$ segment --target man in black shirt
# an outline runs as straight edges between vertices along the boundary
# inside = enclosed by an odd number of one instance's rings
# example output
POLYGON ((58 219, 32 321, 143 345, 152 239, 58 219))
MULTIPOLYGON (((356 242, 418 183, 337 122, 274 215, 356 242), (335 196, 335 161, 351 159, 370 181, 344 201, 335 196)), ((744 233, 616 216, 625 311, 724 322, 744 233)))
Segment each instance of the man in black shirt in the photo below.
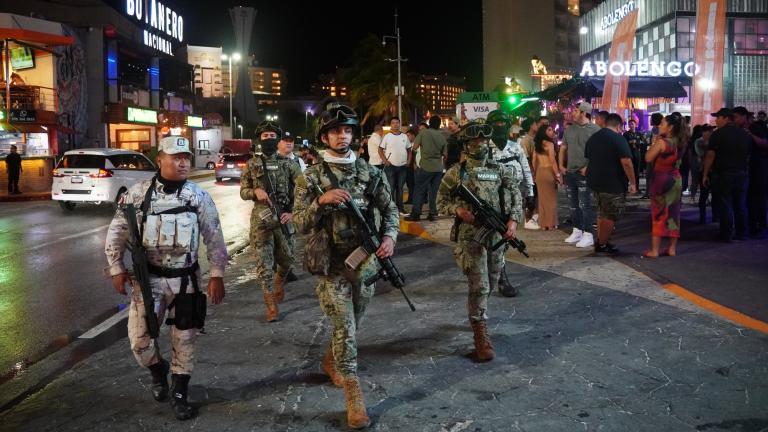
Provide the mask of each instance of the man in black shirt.
POLYGON ((622 215, 625 204, 627 190, 631 193, 637 193, 635 174, 632 162, 632 153, 626 139, 620 134, 620 127, 623 122, 619 114, 609 114, 606 119, 606 126, 592 135, 587 141, 585 147, 585 156, 588 160, 586 172, 586 179, 588 187, 592 190, 598 203, 597 240, 595 244, 595 252, 614 254, 619 250, 609 242, 615 223, 622 215))
POLYGON ((10 154, 7 155, 5 160, 7 173, 8 173, 8 194, 21 194, 18 184, 19 183, 20 173, 24 171, 21 166, 21 158, 17 151, 17 146, 11 144, 10 149, 10 154))
POLYGON ((727 108, 722 108, 718 112, 710 114, 715 118, 717 128, 710 138, 704 161, 703 182, 706 187, 710 185, 720 222, 720 231, 714 240, 727 242, 734 240, 744 240, 747 227, 746 192, 746 183, 747 167, 752 144, 751 136, 733 123, 733 111, 727 108))
POLYGON ((445 168, 446 170, 460 161, 461 150, 461 146, 458 139, 458 133, 460 130, 460 126, 455 118, 449 118, 447 130, 448 132, 448 136, 446 136, 447 146, 447 152, 445 162, 445 168))
POLYGON ((750 236, 756 238, 762 238, 766 231, 766 201, 768 193, 768 132, 764 122, 753 122, 753 114, 744 107, 740 106, 733 109, 735 125, 741 128, 751 136, 752 140, 751 154, 749 164, 747 198, 748 224, 750 236))
POLYGON ((631 119, 628 122, 628 131, 623 134, 623 136, 626 140, 629 146, 632 156, 632 161, 635 179, 635 186, 639 191, 639 181, 640 157, 640 150, 644 142, 644 135, 636 130, 636 122, 631 119))

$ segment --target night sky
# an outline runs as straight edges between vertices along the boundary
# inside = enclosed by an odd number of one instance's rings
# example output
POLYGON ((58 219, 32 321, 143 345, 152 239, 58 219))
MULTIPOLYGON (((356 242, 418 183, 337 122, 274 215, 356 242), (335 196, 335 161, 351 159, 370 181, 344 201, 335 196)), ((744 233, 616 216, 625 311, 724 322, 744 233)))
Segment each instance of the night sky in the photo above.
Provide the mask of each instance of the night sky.
POLYGON ((296 1, 178 0, 166 2, 184 15, 186 39, 192 45, 223 46, 225 51, 233 51, 234 39, 228 8, 240 5, 253 7, 257 10, 251 47, 261 66, 287 69, 288 96, 308 95, 310 85, 317 80, 318 74, 334 72, 336 66, 346 66, 359 40, 367 34, 394 35, 394 9, 398 8, 402 57, 409 59, 405 66, 408 71, 431 74, 442 73, 466 77, 467 89, 482 89, 482 55, 481 0, 471 0, 463 5, 447 2, 399 2, 405 6, 398 7, 398 2, 339 1, 296 1), (368 11, 373 7, 379 8, 375 16, 368 11))

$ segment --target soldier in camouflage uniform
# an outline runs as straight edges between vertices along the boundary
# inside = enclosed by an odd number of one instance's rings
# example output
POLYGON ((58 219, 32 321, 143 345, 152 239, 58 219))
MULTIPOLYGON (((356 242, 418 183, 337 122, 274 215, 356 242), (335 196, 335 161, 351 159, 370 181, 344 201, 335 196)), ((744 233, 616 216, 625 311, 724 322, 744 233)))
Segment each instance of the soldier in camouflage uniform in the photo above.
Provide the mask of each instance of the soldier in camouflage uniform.
POLYGON ((382 244, 375 254, 382 258, 392 256, 399 227, 399 216, 388 183, 383 177, 381 171, 358 158, 350 148, 354 134, 358 132, 358 118, 352 108, 332 103, 321 116, 316 141, 326 146, 323 162, 308 168, 297 184, 294 211, 294 219, 300 232, 310 233, 305 254, 305 267, 319 278, 316 290, 322 310, 329 318, 333 328, 331 344, 324 357, 322 368, 332 379, 335 385, 344 388, 347 404, 348 425, 353 428, 363 428, 370 424, 357 375, 357 351, 356 334, 374 291, 373 284, 368 285, 364 282, 377 273, 379 264, 375 256, 371 255, 355 268, 347 268, 344 260, 361 244, 353 233, 360 228, 357 221, 341 210, 344 203, 353 200, 371 221, 381 221, 382 244), (326 238, 325 247, 316 247, 315 238, 326 238))
POLYGON ((509 216, 504 239, 515 238, 517 223, 523 220, 520 191, 513 177, 512 171, 503 165, 491 159, 488 139, 493 133, 490 125, 471 121, 461 129, 460 136, 464 147, 465 161, 450 168, 443 178, 438 193, 438 206, 441 213, 455 216, 461 220, 456 237, 458 244, 454 252, 457 263, 468 279, 469 287, 468 309, 470 323, 473 329, 475 350, 473 354, 476 361, 490 361, 495 355, 487 330, 486 321, 487 300, 491 291, 497 286, 504 259, 504 248, 492 251, 490 246, 498 242, 502 236, 494 232, 481 244, 473 239, 478 229, 470 206, 453 194, 455 188, 462 183, 479 198, 488 202, 502 213, 509 216))
POLYGON ((277 304, 284 300, 284 285, 294 262, 293 245, 295 229, 292 223, 293 193, 296 179, 301 176, 300 167, 291 159, 281 155, 277 152, 278 141, 281 137, 283 131, 273 122, 263 122, 256 131, 260 143, 262 154, 256 155, 248 161, 247 167, 241 178, 240 196, 244 200, 255 201, 251 216, 250 237, 251 246, 256 258, 256 278, 262 289, 266 308, 266 322, 278 321, 279 313, 277 304), (268 195, 270 181, 273 189, 273 196, 268 195), (270 202, 280 214, 274 214, 270 207, 270 202), (276 271, 272 271, 276 261, 276 271))
MULTIPOLYGON (((140 286, 126 272, 123 258, 129 236, 129 226, 123 209, 128 204, 133 204, 137 209, 138 224, 142 233, 142 243, 146 247, 155 312, 160 323, 179 293, 190 289, 199 290, 198 283, 200 276, 198 261, 199 234, 207 246, 207 258, 210 264, 210 277, 208 285, 208 294, 213 305, 220 303, 224 296, 223 275, 228 256, 216 207, 210 195, 195 184, 186 180, 191 164, 191 153, 188 139, 181 137, 167 137, 160 141, 158 159, 159 173, 152 179, 133 186, 121 197, 119 207, 109 227, 106 239, 105 250, 109 266, 107 270, 118 293, 126 295, 125 283, 130 281, 133 287, 128 316, 128 335, 133 353, 140 365, 149 368, 153 378, 152 393, 157 402, 168 399, 169 390, 167 376, 169 369, 172 374, 173 409, 179 421, 194 417, 195 411, 187 402, 187 391, 194 358, 194 345, 198 332, 197 328, 181 330, 174 325, 170 331, 172 352, 171 365, 161 357, 157 341, 150 338, 145 319, 145 309, 140 286), (148 203, 148 211, 144 215, 141 208, 146 199, 148 203)), ((171 308, 168 315, 175 318, 175 308, 171 308)))
MULTIPOLYGON (((520 188, 527 207, 533 204, 534 196, 534 183, 527 157, 519 143, 509 139, 509 132, 511 124, 511 120, 508 115, 501 110, 494 110, 487 115, 487 122, 493 129, 493 134, 491 138, 492 158, 496 161, 504 165, 511 170, 515 184, 520 188)), ((507 297, 515 297, 518 293, 518 289, 510 283, 506 276, 505 261, 503 261, 500 275, 499 286, 500 293, 507 297)))

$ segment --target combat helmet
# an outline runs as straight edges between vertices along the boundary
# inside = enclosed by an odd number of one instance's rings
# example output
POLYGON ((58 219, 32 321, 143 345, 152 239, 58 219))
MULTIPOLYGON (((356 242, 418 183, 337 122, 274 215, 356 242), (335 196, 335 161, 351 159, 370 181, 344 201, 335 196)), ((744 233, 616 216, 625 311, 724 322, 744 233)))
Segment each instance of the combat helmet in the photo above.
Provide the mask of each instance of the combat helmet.
POLYGON ((347 125, 351 126, 355 135, 359 135, 359 122, 357 114, 353 109, 348 106, 335 102, 331 102, 326 106, 326 110, 321 113, 320 116, 316 134, 316 146, 324 146, 321 137, 323 134, 342 125, 347 125))

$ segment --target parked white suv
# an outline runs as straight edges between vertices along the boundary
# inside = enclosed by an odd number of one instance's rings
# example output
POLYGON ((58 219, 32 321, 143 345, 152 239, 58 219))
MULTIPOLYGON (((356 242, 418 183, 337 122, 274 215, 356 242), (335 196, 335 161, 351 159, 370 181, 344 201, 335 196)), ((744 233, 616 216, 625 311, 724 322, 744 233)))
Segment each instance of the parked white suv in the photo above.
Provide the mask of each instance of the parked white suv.
POLYGON ((116 204, 122 194, 126 192, 132 185, 153 177, 157 169, 155 165, 141 153, 129 150, 96 148, 97 149, 79 149, 66 152, 53 171, 52 199, 57 200, 62 208, 68 210, 74 209, 77 203, 87 203, 100 204, 105 203, 116 204))

